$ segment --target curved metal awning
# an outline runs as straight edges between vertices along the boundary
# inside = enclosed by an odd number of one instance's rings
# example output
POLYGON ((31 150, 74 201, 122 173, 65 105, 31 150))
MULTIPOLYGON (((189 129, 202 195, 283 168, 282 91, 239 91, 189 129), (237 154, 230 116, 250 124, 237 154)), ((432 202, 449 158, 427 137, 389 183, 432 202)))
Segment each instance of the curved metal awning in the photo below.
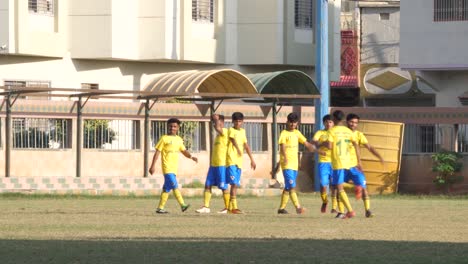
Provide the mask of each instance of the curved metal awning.
POLYGON ((159 94, 166 93, 170 94, 181 93, 187 93, 191 94, 202 93, 245 94, 257 94, 257 91, 253 83, 243 74, 234 70, 228 69, 223 69, 219 70, 214 70, 200 71, 196 70, 190 71, 164 73, 156 77, 150 81, 144 90, 148 92, 159 94))
POLYGON ((255 86, 259 94, 291 94, 318 95, 320 94, 319 90, 310 76, 301 71, 295 70, 287 70, 285 71, 280 71, 263 73, 253 74, 247 74, 247 76, 252 82, 255 86))

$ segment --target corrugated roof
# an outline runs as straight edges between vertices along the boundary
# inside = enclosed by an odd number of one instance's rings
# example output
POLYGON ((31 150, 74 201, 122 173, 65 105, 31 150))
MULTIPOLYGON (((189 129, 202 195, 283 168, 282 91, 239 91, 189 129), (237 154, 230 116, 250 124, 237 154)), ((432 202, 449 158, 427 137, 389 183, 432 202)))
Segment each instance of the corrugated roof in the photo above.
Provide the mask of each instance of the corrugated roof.
POLYGON ((311 94, 316 95, 320 94, 318 89, 311 77, 301 71, 295 70, 288 70, 286 71, 280 71, 263 73, 253 74, 247 74, 247 76, 252 82, 255 86, 259 94, 311 94))
POLYGON ((341 76, 340 77, 340 81, 334 82, 335 81, 330 82, 330 87, 333 88, 358 88, 357 76, 343 75, 341 76))
POLYGON ((223 69, 219 70, 197 71, 199 70, 164 73, 151 80, 145 88, 145 91, 148 91, 158 93, 218 93, 235 94, 239 93, 246 94, 257 94, 257 91, 253 83, 243 74, 234 70, 228 69, 223 69))

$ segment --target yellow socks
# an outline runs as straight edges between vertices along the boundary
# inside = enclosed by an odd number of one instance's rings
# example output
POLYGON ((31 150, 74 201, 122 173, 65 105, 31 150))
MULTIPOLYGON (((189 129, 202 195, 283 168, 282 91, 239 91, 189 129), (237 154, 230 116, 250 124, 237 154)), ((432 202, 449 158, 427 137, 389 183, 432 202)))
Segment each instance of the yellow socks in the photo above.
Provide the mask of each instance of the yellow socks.
POLYGON ((368 197, 363 197, 364 206, 366 211, 369 210, 370 210, 370 197, 366 196, 368 197))
POLYGON ((293 204, 296 208, 300 208, 300 206, 297 195, 295 191, 290 191, 289 193, 291 200, 293 204))
POLYGON ((184 201, 179 189, 174 189, 173 192, 176 199, 181 206, 185 205, 184 201))
POLYGON ((339 196, 340 202, 342 202, 348 211, 348 212, 352 212, 353 210, 350 203, 347 195, 345 191, 343 190, 339 190, 339 196))
POLYGON ((228 193, 223 193, 223 197, 224 203, 226 209, 229 209, 230 198, 230 194, 228 193))
POLYGON ((160 200, 158 208, 160 209, 164 209, 164 207, 168 199, 169 195, 169 194, 170 193, 162 191, 164 192, 161 193, 160 200))
POLYGON ((231 207, 227 209, 231 210, 238 209, 237 205, 237 201, 235 196, 231 196, 230 198, 230 202, 229 207, 231 207))
POLYGON ((212 194, 210 191, 206 190, 205 189, 204 196, 204 206, 208 208, 210 207, 210 202, 212 194))
POLYGON ((320 195, 322 200, 322 203, 328 203, 328 199, 327 195, 328 197, 326 190, 325 191, 321 191, 320 195))
POLYGON ((289 200, 289 194, 290 196, 289 192, 284 190, 281 197, 280 209, 285 209, 286 206, 289 200))

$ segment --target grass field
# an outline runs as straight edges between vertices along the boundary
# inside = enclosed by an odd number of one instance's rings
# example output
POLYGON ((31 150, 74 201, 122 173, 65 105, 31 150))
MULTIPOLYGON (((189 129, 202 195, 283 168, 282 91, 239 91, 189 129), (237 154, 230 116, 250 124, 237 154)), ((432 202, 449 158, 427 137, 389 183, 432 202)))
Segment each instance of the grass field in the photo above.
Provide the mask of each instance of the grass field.
MULTIPOLYGON (((276 215, 279 197, 241 197, 237 203, 247 213, 243 215, 196 214, 194 210, 203 202, 201 197, 185 198, 193 206, 187 213, 181 213, 174 198, 170 197, 167 208, 171 213, 167 215, 155 215, 154 210, 159 197, 126 198, 118 197, 81 197, 0 195, 0 263, 208 263, 377 263, 468 263, 468 197, 457 197, 372 196, 372 204, 376 218, 365 219, 362 201, 351 201, 358 214, 356 218, 344 220, 335 219, 332 214, 319 214, 320 198, 314 194, 300 194, 299 199, 308 210, 305 215, 276 215)), ((221 209, 221 197, 213 197, 212 210, 221 209)), ((289 205, 290 213, 294 209, 289 205)))

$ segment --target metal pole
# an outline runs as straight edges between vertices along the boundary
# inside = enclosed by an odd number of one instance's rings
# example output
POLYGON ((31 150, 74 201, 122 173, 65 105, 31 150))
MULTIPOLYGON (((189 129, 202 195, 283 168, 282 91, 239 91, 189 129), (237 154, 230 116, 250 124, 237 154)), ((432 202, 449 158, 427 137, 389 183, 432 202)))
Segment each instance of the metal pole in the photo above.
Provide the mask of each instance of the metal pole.
MULTIPOLYGON (((315 101, 315 122, 316 130, 323 129, 322 116, 329 112, 329 66, 328 59, 329 61, 328 46, 328 0, 317 0, 316 13, 316 58, 315 71, 317 84, 320 90, 321 97, 315 101)), ((318 154, 315 155, 314 178, 314 183, 315 191, 320 191, 320 180, 318 170, 318 154)))
POLYGON ((277 102, 275 101, 272 106, 272 150, 273 148, 272 155, 272 179, 276 179, 276 174, 274 170, 276 166, 277 161, 278 143, 278 138, 277 133, 278 135, 277 128, 277 102))
POLYGON ((11 145, 11 108, 10 99, 10 95, 9 93, 6 97, 6 114, 5 135, 6 139, 5 146, 5 177, 10 177, 10 165, 11 145))
POLYGON ((145 110, 144 129, 144 168, 143 177, 148 177, 148 171, 149 147, 150 142, 149 139, 149 111, 150 113, 149 106, 149 99, 147 99, 145 103, 145 110))
POLYGON ((80 95, 77 104, 77 136, 76 143, 77 141, 76 148, 76 177, 81 177, 81 160, 82 140, 82 98, 80 95))

